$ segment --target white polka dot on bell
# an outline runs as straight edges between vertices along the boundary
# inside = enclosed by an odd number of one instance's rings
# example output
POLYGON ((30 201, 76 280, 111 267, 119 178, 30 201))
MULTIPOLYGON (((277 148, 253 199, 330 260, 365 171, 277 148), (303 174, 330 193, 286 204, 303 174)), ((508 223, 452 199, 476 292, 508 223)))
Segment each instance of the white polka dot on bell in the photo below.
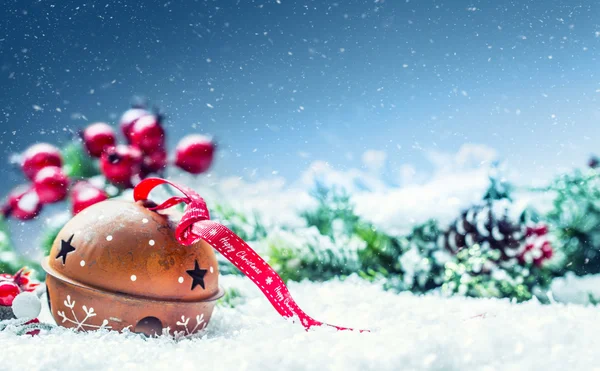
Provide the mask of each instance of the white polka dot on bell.
POLYGON ((107 241, 112 241, 113 240, 113 236, 112 235, 108 235, 106 238, 107 241))
POLYGON ((142 221, 144 224, 148 223, 148 219, 147 218, 143 218, 145 219, 142 219, 142 221))
POLYGON ((83 260, 80 261, 80 266, 83 267, 86 265, 86 262, 83 260))
POLYGON ((184 282, 184 278, 183 277, 179 277, 178 280, 179 283, 183 283, 184 282))
POLYGON ((131 275, 130 280, 135 282, 137 279, 136 275, 131 275))
POLYGON ((212 266, 210 266, 210 273, 214 273, 214 270, 212 266))
POLYGON ((150 246, 154 246, 155 245, 155 241, 153 240, 149 240, 149 244, 150 246))

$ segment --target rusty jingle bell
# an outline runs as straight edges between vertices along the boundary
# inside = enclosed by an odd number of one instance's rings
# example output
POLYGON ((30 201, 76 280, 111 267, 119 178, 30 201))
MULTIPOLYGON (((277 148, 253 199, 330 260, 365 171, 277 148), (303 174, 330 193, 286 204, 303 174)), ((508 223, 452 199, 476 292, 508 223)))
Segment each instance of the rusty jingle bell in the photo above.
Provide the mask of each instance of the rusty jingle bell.
POLYGON ((212 247, 202 240, 191 246, 184 246, 178 243, 174 235, 176 225, 169 217, 150 210, 141 202, 108 200, 89 207, 72 218, 58 234, 48 258, 42 264, 47 274, 48 300, 53 317, 59 325, 85 331, 103 328, 119 331, 124 329, 149 335, 162 334, 168 328, 171 335, 180 336, 191 335, 203 329, 210 319, 216 301, 224 294, 218 283, 218 264, 212 247))

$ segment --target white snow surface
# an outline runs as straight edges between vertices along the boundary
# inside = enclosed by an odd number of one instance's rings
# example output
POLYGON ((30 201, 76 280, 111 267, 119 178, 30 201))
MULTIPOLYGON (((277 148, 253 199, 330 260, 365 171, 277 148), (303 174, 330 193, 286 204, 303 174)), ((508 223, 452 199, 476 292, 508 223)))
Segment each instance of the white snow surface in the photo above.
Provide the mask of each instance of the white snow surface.
MULTIPOLYGON (((156 370, 364 370, 577 370, 592 369, 597 366, 597 350, 600 346, 599 308, 574 304, 543 305, 533 301, 522 304, 514 304, 507 300, 487 300, 456 297, 416 296, 408 293, 396 294, 382 290, 380 286, 352 277, 344 281, 291 283, 290 289, 302 308, 318 319, 339 325, 370 329, 369 333, 339 332, 329 328, 320 328, 306 332, 299 325, 282 319, 247 278, 224 275, 221 280, 222 286, 239 289, 246 299, 234 308, 218 306, 209 325, 200 338, 177 341, 164 337, 146 339, 139 335, 104 331, 78 333, 58 327, 35 337, 16 335, 9 331, 0 332, 2 355, 1 370, 69 370, 73 369, 156 370)), ((46 308, 41 318, 47 322, 49 315, 46 308)))

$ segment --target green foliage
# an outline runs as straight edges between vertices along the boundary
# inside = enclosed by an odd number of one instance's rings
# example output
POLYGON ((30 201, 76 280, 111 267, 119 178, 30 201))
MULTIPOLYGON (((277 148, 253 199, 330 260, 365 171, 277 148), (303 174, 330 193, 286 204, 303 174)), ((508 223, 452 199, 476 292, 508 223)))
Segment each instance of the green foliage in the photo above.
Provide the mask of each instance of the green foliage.
POLYGON ((380 231, 369 223, 361 222, 355 226, 354 233, 365 242, 365 247, 358 251, 358 257, 361 262, 361 267, 363 271, 385 272, 387 274, 398 274, 402 272, 401 265, 399 259, 403 252, 403 248, 400 243, 399 240, 380 231))
POLYGON ((568 270, 572 271, 579 275, 600 273, 600 175, 597 170, 591 169, 584 172, 578 170, 572 173, 559 176, 545 191, 554 191, 556 196, 553 202, 553 208, 546 216, 557 238, 557 246, 565 261, 559 273, 563 274, 568 270))
POLYGON ((13 274, 23 267, 26 266, 33 270, 34 278, 43 278, 43 270, 37 262, 31 261, 28 260, 16 253, 13 246, 7 224, 4 218, 0 216, 0 273, 6 273, 13 274))
POLYGON ((89 156, 80 143, 76 142, 72 142, 65 147, 62 151, 62 155, 64 163, 63 168, 65 172, 69 177, 74 179, 79 178, 87 178, 101 174, 94 160, 89 156))
MULTIPOLYGON (((377 273, 387 274, 400 272, 401 268, 398 259, 402 252, 401 247, 398 240, 380 231, 376 227, 357 216, 354 211, 354 206, 351 202, 350 197, 345 191, 335 188, 328 188, 318 182, 315 188, 311 194, 317 202, 317 206, 314 210, 304 211, 301 215, 306 221, 306 225, 315 227, 322 235, 329 236, 334 243, 342 237, 346 239, 355 237, 362 241, 363 247, 356 252, 341 248, 336 256, 331 256, 323 253, 317 254, 315 259, 307 261, 314 265, 330 265, 332 269, 313 269, 311 273, 318 273, 322 271, 325 275, 321 279, 337 270, 346 275, 355 271, 356 264, 351 264, 347 262, 357 260, 361 263, 357 269, 370 275, 377 273), (350 258, 351 254, 359 254, 355 257, 350 258)), ((308 253, 315 253, 314 248, 308 253)), ((298 267, 303 269, 304 265, 298 267)))
POLYGON ((235 288, 229 288, 225 290, 224 296, 217 301, 217 306, 228 307, 233 308, 244 303, 244 298, 239 290, 235 288))
MULTIPOLYGON (((329 189, 318 183, 312 194, 318 204, 315 208, 302 213, 308 228, 289 231, 275 230, 263 239, 269 261, 284 280, 299 281, 303 280, 322 281, 334 278, 342 278, 355 273, 368 280, 383 281, 385 288, 397 291, 410 291, 422 294, 436 289, 447 294, 456 294, 477 297, 509 297, 521 302, 539 294, 544 301, 543 289, 549 286, 552 273, 549 269, 515 263, 499 264, 499 250, 482 250, 478 244, 452 255, 437 244, 442 233, 435 219, 416 225, 405 236, 390 236, 356 215, 348 193, 335 188, 329 189)), ((235 221, 232 228, 245 236, 252 236, 247 219, 231 210, 221 210, 221 215, 225 215, 229 221, 235 221)), ((511 187, 490 177, 491 185, 486 195, 489 200, 509 197, 511 187)), ((529 221, 533 212, 529 211, 521 216, 529 221)), ((265 229, 261 229, 258 236, 266 235, 265 229)))
POLYGON ((311 194, 314 197, 318 204, 317 208, 313 210, 306 210, 299 215, 306 220, 307 225, 316 227, 322 235, 333 237, 334 231, 334 225, 336 221, 341 224, 344 234, 349 235, 353 233, 360 219, 354 212, 354 208, 350 201, 350 196, 343 190, 335 188, 328 188, 321 183, 316 183, 315 187, 311 194))
POLYGON ((449 253, 439 248, 437 241, 441 232, 437 223, 435 220, 429 220, 424 223, 415 226, 409 235, 402 239, 404 255, 400 258, 404 274, 404 281, 407 289, 416 292, 426 292, 439 287, 442 282, 442 278, 444 271, 443 267, 445 262, 452 258, 449 253), (414 251, 413 256, 419 257, 415 264, 411 264, 410 251, 414 251))
POLYGON ((22 267, 19 266, 20 260, 18 256, 15 252, 12 243, 6 222, 4 218, 0 217, 0 273, 8 273, 12 274, 22 267))
MULTIPOLYGON (((485 250, 476 244, 469 248, 459 251, 454 259, 445 264, 444 281, 441 288, 444 294, 457 294, 467 296, 488 298, 492 297, 501 298, 508 297, 520 302, 531 299, 537 291, 548 286, 553 275, 546 269, 529 265, 525 266, 513 263, 504 265, 496 263, 500 257, 500 252, 496 250, 485 250)), ((537 296, 541 300, 546 300, 545 296, 537 296)))
POLYGON ((502 199, 506 199, 512 202, 512 194, 514 190, 514 187, 504 179, 500 179, 496 174, 489 176, 490 184, 483 197, 483 200, 488 201, 498 200, 502 199))
POLYGON ((45 256, 49 255, 53 244, 60 231, 64 225, 60 225, 58 226, 53 226, 48 228, 42 232, 41 244, 41 248, 45 256))
POLYGON ((356 254, 356 250, 361 243, 358 239, 348 239, 340 235, 337 240, 321 235, 315 227, 293 232, 279 231, 267 239, 268 249, 268 261, 280 275, 284 281, 300 281, 304 279, 315 281, 322 281, 331 279, 335 277, 344 277, 359 270, 360 266, 356 254))
POLYGON ((267 233, 265 226, 262 223, 258 215, 255 213, 250 217, 234 209, 230 206, 222 204, 217 204, 215 208, 211 212, 213 219, 219 220, 222 224, 226 226, 239 236, 246 241, 254 241, 262 239, 266 237, 267 233))

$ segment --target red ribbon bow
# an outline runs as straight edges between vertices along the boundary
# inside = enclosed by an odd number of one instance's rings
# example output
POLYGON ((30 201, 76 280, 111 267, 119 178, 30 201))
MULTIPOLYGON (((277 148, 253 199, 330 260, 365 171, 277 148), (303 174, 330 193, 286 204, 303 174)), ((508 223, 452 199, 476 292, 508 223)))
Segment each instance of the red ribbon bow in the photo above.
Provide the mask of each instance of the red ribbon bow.
POLYGON ((144 201, 148 199, 149 194, 155 187, 165 184, 171 185, 182 193, 184 197, 176 196, 170 198, 161 204, 150 209, 155 211, 166 209, 181 203, 186 203, 187 207, 181 220, 175 231, 176 238, 182 244, 188 246, 193 244, 202 239, 208 243, 238 268, 256 284, 278 312, 282 316, 286 318, 298 317, 303 325, 307 330, 314 326, 326 325, 341 330, 353 330, 347 328, 326 324, 312 318, 299 308, 279 275, 247 244, 238 236, 226 227, 216 222, 211 221, 206 203, 195 191, 160 178, 148 178, 139 183, 134 189, 134 201, 144 201))

